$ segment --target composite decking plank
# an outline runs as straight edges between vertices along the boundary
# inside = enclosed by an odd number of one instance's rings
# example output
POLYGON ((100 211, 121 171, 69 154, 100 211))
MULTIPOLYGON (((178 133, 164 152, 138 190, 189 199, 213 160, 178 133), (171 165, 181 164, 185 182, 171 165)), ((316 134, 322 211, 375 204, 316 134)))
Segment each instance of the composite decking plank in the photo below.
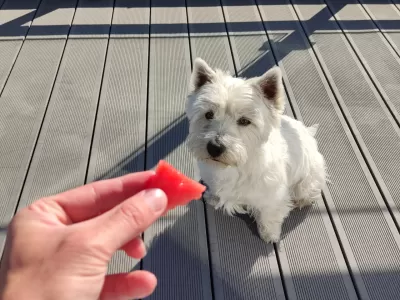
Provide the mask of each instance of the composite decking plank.
MULTIPOLYGON (((315 106, 315 102, 319 100, 329 103, 333 96, 329 91, 329 85, 319 77, 323 74, 315 65, 316 61, 307 45, 300 26, 294 20, 294 12, 286 1, 275 1, 274 6, 269 6, 267 1, 257 1, 264 24, 270 38, 273 52, 283 72, 284 79, 297 118, 309 126, 313 124, 320 124, 316 137, 320 150, 324 155, 328 165, 328 174, 330 170, 330 160, 324 148, 325 142, 324 137, 330 134, 328 129, 343 130, 344 120, 314 118, 310 120, 308 116, 313 107, 304 107, 302 102, 306 99, 313 102, 316 109, 324 111, 325 107, 320 104, 315 106), (280 20, 284 20, 290 24, 283 30, 273 27, 273 23, 280 20), (331 123, 335 127, 330 127, 331 123)), ((287 227, 299 227, 299 231, 283 241, 286 256, 289 257, 286 267, 283 265, 284 272, 289 272, 292 282, 290 289, 294 293, 296 298, 305 299, 358 299, 344 258, 341 252, 324 203, 319 201, 310 217, 325 227, 324 235, 318 234, 310 236, 317 226, 311 222, 306 227, 304 221, 292 222, 287 222, 287 227), (330 247, 314 247, 323 250, 314 253, 311 259, 298 259, 318 240, 319 244, 330 243, 330 247), (299 239, 300 235, 304 239, 299 239)), ((299 211, 307 223, 309 217, 307 213, 299 211)), ((347 137, 344 133, 339 139, 346 141, 347 137)), ((325 198, 330 201, 330 194, 325 192, 325 198)), ((313 116, 317 114, 313 111, 313 116)))
MULTIPOLYGON (((28 35, 19 54, 0 99, 0 121, 1 135, 2 142, 0 146, 0 223, 7 224, 14 214, 25 179, 45 113, 64 50, 69 26, 63 32, 64 38, 41 40, 30 40, 28 35)), ((51 0, 42 1, 38 9, 38 17, 50 7, 54 7, 51 0)), ((64 24, 68 25, 72 22, 73 11, 68 11, 62 15, 64 24)), ((3 248, 5 237, 3 232, 0 238, 0 247, 3 248)), ((31 25, 35 27, 36 17, 31 25)), ((66 0, 69 4, 71 0, 66 0)))
MULTIPOLYGON (((343 10, 336 12, 335 16, 349 43, 354 50, 371 79, 362 82, 360 88, 365 91, 361 100, 359 93, 355 98, 349 93, 355 93, 354 81, 361 76, 354 77, 354 69, 347 71, 348 76, 348 86, 342 86, 346 94, 342 97, 353 97, 352 101, 345 101, 359 133, 364 152, 391 210, 399 227, 400 224, 400 188, 396 179, 393 175, 400 173, 400 165, 396 159, 400 154, 400 117, 399 113, 400 105, 400 99, 397 91, 400 87, 400 59, 397 54, 390 46, 385 38, 377 29, 374 24, 358 2, 354 2, 352 6, 352 16, 363 21, 374 29, 368 32, 357 32, 348 27, 342 20, 349 17, 349 11, 343 10), (370 91, 376 88, 381 95, 372 95, 370 91), (362 101, 366 104, 361 107, 356 107, 362 101)), ((384 15, 393 20, 396 16, 400 24, 400 14, 396 13, 397 9, 389 4, 369 5, 370 12, 378 15, 380 20, 384 19, 384 15)), ((332 12, 336 11, 337 2, 327 2, 332 12)), ((386 38, 391 39, 390 32, 386 38)))
MULTIPOLYGON (((219 68, 235 75, 235 70, 232 59, 222 11, 218 0, 212 1, 208 1, 207 7, 200 6, 201 0, 188 0, 187 3, 190 42, 192 59, 199 57, 205 60, 214 68, 219 68), (211 30, 211 34, 202 29, 205 23, 207 26, 207 30, 211 30)), ((207 220, 207 231, 209 240, 208 244, 210 248, 211 273, 213 284, 213 291, 214 299, 225 299, 226 289, 226 280, 225 273, 222 269, 218 244, 218 239, 215 232, 216 228, 212 219, 215 218, 214 210, 206 208, 207 220)))
MULTIPOLYGON (((282 240, 279 245, 278 253, 283 274, 288 299, 318 299, 322 297, 329 299, 339 296, 343 299, 355 299, 355 293, 349 277, 344 258, 342 254, 331 223, 326 213, 322 199, 314 207, 301 211, 293 211, 283 226, 282 240), (302 260, 323 262, 323 265, 303 265, 302 260), (322 251, 314 252, 309 249, 311 243, 322 251), (314 277, 307 274, 320 274, 314 277), (301 255, 302 261, 297 258, 301 255)), ((241 6, 234 6, 234 2, 223 0, 224 8, 235 59, 237 66, 240 75, 247 77, 259 76, 276 64, 270 48, 270 44, 265 32, 259 10, 253 1, 249 1, 241 6), (248 26, 248 32, 239 32, 235 31, 236 25, 239 30, 243 26, 248 26), (250 53, 254 53, 251 58, 250 53)), ((284 39, 288 32, 274 32, 269 34, 270 42, 275 43, 284 39)), ((267 10, 276 18, 272 21, 286 20, 285 15, 281 15, 279 11, 274 10, 275 6, 271 5, 267 10)), ((291 107, 288 101, 286 105, 287 114, 291 115, 291 107)), ((290 55, 292 51, 300 51, 296 48, 290 48, 286 54, 290 55)), ((291 88, 291 81, 285 80, 286 85, 291 88)))
POLYGON ((0 11, 0 68, 0 96, 19 53, 25 37, 36 12, 36 10, 41 0, 32 1, 28 0, 5 0, 2 4, 0 11), (24 18, 24 22, 19 22, 15 22, 15 19, 19 19, 24 18), (24 23, 27 26, 20 26, 24 23))
POLYGON ((115 0, 102 0, 94 2, 90 0, 80 0, 79 4, 82 4, 82 9, 78 9, 75 16, 74 21, 74 25, 71 29, 69 34, 69 38, 79 38, 83 39, 98 38, 104 38, 108 39, 110 32, 110 26, 112 18, 114 4, 115 0))
POLYGON ((379 29, 380 33, 372 31, 365 34, 360 34, 360 36, 354 32, 349 31, 348 26, 342 24, 338 14, 336 17, 344 32, 347 36, 350 43, 360 58, 386 103, 397 122, 400 123, 400 101, 397 97, 396 87, 398 87, 400 80, 399 74, 400 62, 400 12, 391 1, 381 0, 379 4, 375 4, 370 0, 366 1, 362 1, 360 5, 355 4, 359 9, 359 14, 358 19, 361 19, 364 23, 369 24, 373 23, 379 29), (366 11, 368 15, 364 14, 362 7, 366 11), (369 43, 364 43, 367 38, 369 43))
MULTIPOLYGON (((24 208, 38 198, 58 193, 84 184, 88 161, 94 122, 99 95, 108 40, 107 38, 78 39, 69 37, 47 110, 22 193, 18 209, 24 208)), ((70 33, 74 31, 75 27, 85 19, 95 14, 87 5, 91 1, 85 0, 80 0, 77 6, 70 33)), ((111 22, 113 4, 113 0, 103 0, 96 3, 97 6, 105 8, 105 15, 96 15, 106 24, 111 22)), ((41 21, 46 25, 53 25, 53 19, 59 21, 59 16, 51 16, 50 12, 46 17, 47 22, 41 21)), ((55 33, 55 37, 50 36, 46 39, 58 38, 59 33, 55 33)), ((40 42, 39 36, 43 33, 34 36, 40 42)), ((59 4, 53 2, 56 8, 59 4)), ((74 8, 75 2, 70 3, 74 8)))
MULTIPOLYGON (((400 274, 397 272, 400 267, 400 241, 398 230, 390 214, 399 222, 400 216, 398 211, 400 190, 392 177, 400 168, 397 157, 400 153, 400 131, 381 97, 344 38, 341 34, 335 36, 316 34, 313 40, 316 51, 324 65, 325 71, 335 91, 336 96, 349 123, 360 147, 387 203, 387 208, 382 198, 377 198, 378 202, 374 204, 375 208, 369 203, 361 199, 355 205, 359 211, 370 210, 375 212, 368 216, 359 214, 351 221, 358 220, 361 226, 346 225, 350 243, 363 280, 370 299, 397 299, 399 295, 400 274), (371 228, 365 229, 364 224, 372 219, 374 224, 371 228), (364 241, 371 236, 375 237, 368 240, 368 244, 364 241)), ((325 1, 346 33, 355 51, 365 66, 372 62, 377 67, 376 60, 380 58, 378 50, 387 50, 383 44, 383 39, 379 34, 371 21, 366 23, 368 27, 372 27, 372 32, 357 32, 343 24, 342 20, 352 18, 359 20, 369 20, 367 16, 358 3, 348 4, 338 11, 337 6, 341 2, 325 1), (368 54, 362 49, 366 49, 373 44, 373 55, 370 48, 368 54), (363 57, 362 53, 369 55, 363 57)), ((392 59, 391 68, 395 69, 399 66, 391 53, 385 53, 389 55, 383 61, 392 59)), ((386 102, 396 101, 396 97, 386 98, 386 102)), ((371 72, 372 78, 379 84, 377 77, 371 72)), ((327 17, 333 16, 328 12, 327 17)), ((381 81, 385 79, 380 76, 381 81)), ((345 203, 348 207, 352 205, 345 203)))
MULTIPOLYGON (((399 247, 397 230, 369 170, 360 150, 348 130, 346 123, 350 124, 352 133, 358 130, 348 112, 352 108, 349 102, 354 101, 353 105, 355 109, 377 104, 379 95, 368 84, 368 77, 361 73, 360 65, 352 50, 343 43, 344 38, 335 22, 327 22, 334 20, 328 9, 322 4, 315 4, 311 6, 301 5, 303 1, 294 1, 294 8, 287 1, 282 1, 281 8, 286 9, 287 17, 299 25, 296 12, 300 17, 311 44, 307 42, 300 26, 298 42, 304 49, 312 45, 312 50, 308 49, 306 57, 297 52, 295 60, 291 62, 281 42, 274 47, 289 79, 293 81, 292 88, 300 89, 297 94, 293 91, 302 116, 306 124, 320 123, 319 146, 327 159, 329 172, 332 182, 324 192, 337 231, 351 269, 361 298, 376 299, 381 298, 384 282, 397 282, 396 270, 399 263, 399 247), (321 94, 317 97, 303 93, 305 87, 300 72, 321 83, 308 86, 311 91, 316 87, 325 85, 328 96, 321 94), (374 227, 365 225, 374 222, 374 227), (336 99, 332 95, 329 86, 331 87, 336 99), (319 31, 320 25, 324 30, 319 31), (290 71, 291 64, 295 65, 290 71), (348 81, 352 85, 345 85, 348 81), (353 84, 356 79, 357 85, 353 84)), ((393 299, 397 298, 395 284, 392 288, 385 289, 385 299, 393 299)), ((349 7, 344 5, 336 8, 341 11, 348 9, 352 11, 354 7, 349 7)), ((365 122, 374 121, 364 115, 365 122)), ((265 14, 269 13, 265 2, 265 14)), ((357 143, 359 134, 355 133, 357 143)), ((352 15, 347 18, 356 18, 352 15)))
MULTIPOLYGON (((238 217, 229 217, 220 211, 216 211, 211 207, 207 207, 207 216, 209 231, 211 260, 213 267, 213 275, 215 299, 284 299, 285 297, 273 245, 264 243, 258 236, 253 234, 254 227, 249 226, 250 221, 246 216, 238 217)), ((213 41, 214 37, 204 37, 201 41, 198 37, 192 38, 197 46, 196 52, 204 52, 204 59, 213 67, 218 67, 235 75, 235 69, 242 72, 238 75, 251 77, 258 75, 260 68, 252 68, 245 74, 243 66, 255 61, 262 68, 268 68, 272 63, 267 56, 259 58, 258 46, 254 44, 260 36, 246 36, 246 32, 241 36, 233 36, 229 31, 233 54, 230 49, 226 49, 228 37, 224 37, 226 30, 223 23, 221 28, 216 28, 225 18, 227 22, 237 20, 230 20, 229 12, 224 11, 217 7, 213 7, 214 21, 211 14, 198 7, 192 9, 192 16, 197 16, 192 23, 207 17, 206 22, 215 23, 213 32, 225 32, 223 36, 219 38, 219 42, 213 41), (217 61, 215 53, 220 55, 217 61), (248 51, 244 57, 244 51, 248 51)), ((242 7, 241 14, 245 15, 252 11, 255 7, 242 7)), ((224 0, 223 5, 232 4, 224 0)), ((265 31, 258 34, 265 37, 265 31)), ((268 70, 264 69, 260 72, 268 70)))
MULTIPOLYGON (((392 1, 381 0, 378 4, 374 3, 371 1, 360 1, 363 7, 379 29, 384 37, 386 38, 388 44, 390 44, 398 56, 400 56, 400 6, 396 6, 392 1)), ((393 54, 392 49, 389 49, 390 53, 393 54)))
POLYGON ((13 41, 0 41, 0 53, 2 54, 0 57, 0 94, 8 78, 17 57, 21 46, 23 41, 19 41, 15 40, 13 41))
POLYGON ((40 15, 44 11, 42 3, 45 0, 5 0, 0 10, 0 17, 1 21, 0 30, 0 40, 23 40, 25 37, 32 23, 34 16, 37 21, 36 14, 40 15), (39 12, 38 7, 42 7, 39 12))
MULTIPOLYGON (((284 299, 284 294, 278 266, 272 245, 267 245, 254 235, 245 222, 239 218, 230 217, 207 206, 207 223, 208 229, 214 292, 215 299, 284 299), (247 277, 241 275, 249 273, 249 268, 258 269, 260 277, 256 279, 251 276, 247 277), (266 256, 261 259, 255 260, 252 259, 259 257, 263 252, 266 256), (266 282, 262 286, 258 284, 262 281, 266 282), (243 248, 244 243, 248 246, 243 248), (268 252, 272 254, 267 257, 268 252)), ((200 0, 188 0, 187 5, 192 57, 202 57, 213 68, 219 68, 235 76, 235 68, 224 21, 224 16, 218 0, 208 2, 206 7, 200 7, 200 0), (205 23, 209 32, 201 30, 205 23)), ((265 59, 258 62, 262 67, 266 63, 265 59)), ((249 55, 249 59, 256 59, 253 52, 249 55)), ((255 73, 250 75, 260 75, 255 73)))
MULTIPOLYGON (((386 39, 388 41, 384 44, 390 44, 398 55, 400 55, 400 12, 399 8, 395 5, 394 1, 388 0, 380 0, 379 2, 372 0, 359 0, 362 8, 363 8, 375 25, 386 39)), ((364 22, 368 24, 370 22, 364 13, 361 18, 364 22)), ((390 52, 393 53, 391 49, 390 48, 390 52)))
MULTIPOLYGON (((150 1, 133 2, 129 0, 117 0, 115 4, 114 13, 106 64, 95 128, 88 171, 87 182, 91 182, 125 175, 132 172, 144 171, 145 166, 145 155, 147 100, 147 85, 148 63, 150 1)), ((122 251, 118 251, 113 257, 109 266, 109 273, 118 273, 140 268, 139 261, 129 257, 122 251)))
POLYGON ((400 1, 398 0, 391 0, 391 1, 396 7, 400 12, 400 1))
MULTIPOLYGON (((184 0, 165 1, 161 0, 151 0, 151 24, 149 80, 148 115, 146 158, 146 169, 154 168, 160 159, 166 159, 186 175, 198 179, 195 173, 195 165, 193 159, 184 143, 187 133, 187 122, 184 113, 185 101, 188 91, 191 68, 191 61, 187 27, 187 14, 184 0)), ((145 243, 150 245, 147 256, 143 260, 143 269, 153 272, 159 278, 156 292, 148 299, 198 299, 207 300, 212 298, 208 253, 204 212, 204 204, 200 201, 194 201, 187 206, 176 208, 151 226, 144 234, 145 243)))

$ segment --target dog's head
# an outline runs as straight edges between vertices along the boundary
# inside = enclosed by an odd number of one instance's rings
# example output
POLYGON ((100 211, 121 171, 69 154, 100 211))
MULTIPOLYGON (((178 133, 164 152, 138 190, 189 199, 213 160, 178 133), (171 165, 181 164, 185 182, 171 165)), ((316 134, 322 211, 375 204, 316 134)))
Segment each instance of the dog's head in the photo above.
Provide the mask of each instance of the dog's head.
POLYGON ((197 58, 194 63, 193 71, 191 77, 191 90, 186 103, 186 114, 190 124, 187 145, 197 159, 219 165, 239 166, 245 163, 252 154, 261 144, 267 140, 272 129, 280 126, 280 119, 284 109, 284 95, 281 71, 276 67, 271 69, 261 76, 256 78, 246 79, 233 77, 219 70, 213 70, 202 59, 197 58))

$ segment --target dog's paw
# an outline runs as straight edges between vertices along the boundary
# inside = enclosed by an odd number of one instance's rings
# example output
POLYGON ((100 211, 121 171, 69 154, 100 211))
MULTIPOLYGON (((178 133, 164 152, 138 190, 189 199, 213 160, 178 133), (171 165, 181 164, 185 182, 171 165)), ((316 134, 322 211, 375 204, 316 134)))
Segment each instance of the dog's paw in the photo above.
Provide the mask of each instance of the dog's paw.
POLYGON ((276 243, 280 241, 281 232, 281 228, 280 227, 272 228, 274 229, 266 227, 261 224, 258 224, 258 232, 261 239, 267 243, 276 243))
POLYGON ((207 190, 206 190, 203 195, 203 199, 206 203, 210 205, 215 206, 219 203, 220 197, 214 194, 213 194, 207 190))
POLYGON ((312 206, 315 202, 317 200, 313 199, 296 199, 292 201, 294 202, 293 203, 294 207, 298 208, 300 210, 305 207, 312 206))
POLYGON ((278 243, 280 240, 280 234, 271 234, 267 232, 259 230, 259 235, 262 240, 267 243, 278 243))

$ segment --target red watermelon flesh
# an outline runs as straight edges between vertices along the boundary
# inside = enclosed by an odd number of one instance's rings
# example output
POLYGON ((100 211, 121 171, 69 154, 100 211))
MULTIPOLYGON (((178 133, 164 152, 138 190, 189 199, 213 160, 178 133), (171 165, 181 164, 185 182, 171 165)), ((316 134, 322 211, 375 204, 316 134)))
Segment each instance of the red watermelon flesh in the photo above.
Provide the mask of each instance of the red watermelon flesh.
POLYGON ((149 178, 146 184, 146 189, 155 188, 162 189, 168 198, 168 202, 166 210, 170 210, 174 208, 179 205, 183 206, 188 204, 192 200, 196 200, 201 198, 203 193, 207 187, 187 177, 178 171, 172 166, 162 159, 158 164, 156 170, 155 169, 156 174, 149 178))

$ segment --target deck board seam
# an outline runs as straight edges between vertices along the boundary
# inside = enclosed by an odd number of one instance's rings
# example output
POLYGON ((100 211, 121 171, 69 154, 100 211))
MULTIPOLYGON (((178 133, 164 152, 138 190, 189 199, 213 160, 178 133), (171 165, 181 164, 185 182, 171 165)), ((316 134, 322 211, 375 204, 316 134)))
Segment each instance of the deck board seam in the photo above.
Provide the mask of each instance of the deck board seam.
MULTIPOLYGON (((212 242, 217 240, 216 233, 216 226, 213 220, 213 216, 210 216, 210 210, 207 205, 202 198, 201 200, 203 201, 204 213, 206 228, 207 243, 209 259, 210 281, 211 279, 212 295, 213 299, 217 299, 224 300, 225 298, 224 292, 223 288, 218 287, 219 280, 218 275, 218 271, 214 271, 216 267, 220 269, 221 267, 220 252, 218 243, 212 242), (213 244, 213 247, 210 245, 213 244)), ((226 37, 228 41, 230 51, 231 59, 235 74, 237 74, 237 70, 236 65, 234 62, 234 57, 230 38, 228 29, 226 23, 226 19, 224 10, 222 0, 219 0, 221 12, 223 17, 226 37)), ((189 30, 189 39, 192 38, 189 30)), ((192 48, 190 52, 192 52, 192 48)))
MULTIPOLYGON (((152 12, 152 0, 149 0, 149 18, 148 23, 149 21, 148 33, 147 66, 147 76, 146 97, 146 119, 145 126, 144 147, 144 154, 143 169, 147 171, 147 159, 148 139, 149 117, 149 89, 150 83, 149 85, 150 79, 150 62, 151 40, 151 24, 152 18, 151 20, 152 12)), ((139 267, 142 271, 144 266, 143 260, 142 258, 139 263, 139 267)), ((143 241, 144 239, 144 233, 145 235, 144 231, 141 235, 142 239, 143 241)))
MULTIPOLYGON (((207 252, 208 258, 208 264, 210 281, 211 293, 212 300, 215 300, 215 289, 214 282, 213 269, 212 258, 211 249, 210 232, 208 224, 209 220, 208 221, 207 207, 205 203, 203 201, 202 206, 204 213, 204 223, 206 231, 207 252)), ((194 59, 192 55, 192 49, 191 36, 189 19, 188 2, 189 1, 185 0, 186 15, 187 27, 188 38, 189 48, 189 52, 191 67, 192 71, 193 71, 193 67, 194 59)))
MULTIPOLYGON (((203 201, 201 204, 204 214, 204 221, 203 219, 205 229, 206 231, 206 235, 207 251, 209 278, 211 293, 212 300, 216 299, 215 298, 214 282, 213 278, 212 257, 211 252, 209 231, 208 222, 207 208, 205 203, 203 201)), ((193 67, 194 59, 192 55, 192 48, 191 37, 190 28, 189 17, 188 4, 188 0, 185 0, 186 21, 187 29, 187 37, 189 49, 189 53, 191 68, 193 71, 193 67)))
POLYGON ((107 39, 107 43, 105 53, 100 84, 95 115, 92 130, 92 134, 87 161, 84 184, 85 183, 86 185, 88 178, 90 163, 90 159, 91 157, 96 125, 99 107, 100 101, 102 94, 102 90, 104 78, 106 67, 107 60, 110 41, 110 37, 113 21, 116 0, 113 0, 113 8, 112 10, 110 23, 108 35, 107 39))
MULTIPOLYGON (((274 243, 273 247, 276 255, 278 267, 280 275, 284 295, 286 299, 290 299, 288 288, 283 269, 281 259, 281 257, 279 253, 277 245, 274 243)), ((270 36, 269 36, 267 28, 265 26, 262 14, 260 10, 258 1, 254 0, 254 5, 255 5, 261 21, 261 24, 267 38, 268 44, 270 48, 271 54, 274 62, 277 67, 278 65, 278 60, 272 46, 270 36)), ((292 100, 289 95, 287 88, 287 84, 282 80, 285 91, 286 98, 295 119, 296 118, 297 120, 297 115, 292 103, 292 100)), ((290 277, 291 279, 291 275, 290 273, 290 277)), ((293 286, 293 281, 292 284, 293 286)))
MULTIPOLYGON (((220 6, 224 22, 225 29, 228 41, 231 54, 232 61, 234 62, 234 55, 233 51, 232 44, 229 32, 226 20, 225 12, 223 8, 223 0, 219 0, 220 4, 220 6)), ((235 72, 236 77, 238 73, 237 68, 235 63, 233 63, 234 70, 235 72)))

